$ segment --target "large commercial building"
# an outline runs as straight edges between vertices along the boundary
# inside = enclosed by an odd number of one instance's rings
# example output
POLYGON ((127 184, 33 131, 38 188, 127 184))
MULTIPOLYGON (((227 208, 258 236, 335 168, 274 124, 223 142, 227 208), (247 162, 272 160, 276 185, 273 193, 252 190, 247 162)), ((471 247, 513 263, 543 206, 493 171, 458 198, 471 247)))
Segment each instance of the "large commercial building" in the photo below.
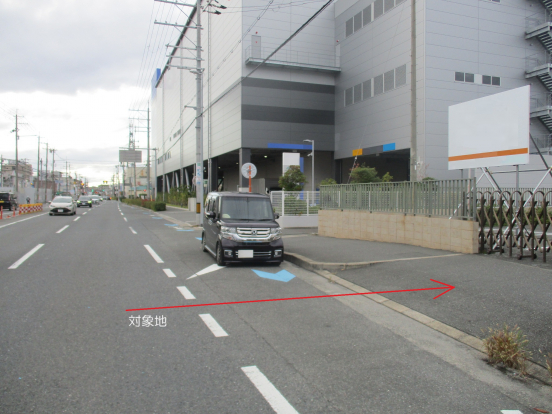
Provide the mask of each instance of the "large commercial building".
MULTIPOLYGON (((375 167, 381 175, 389 171, 395 180, 460 178, 462 171, 448 171, 448 106, 531 84, 531 133, 538 145, 546 154, 550 152, 552 72, 549 0, 415 0, 413 13, 412 0, 337 0, 329 6, 268 61, 260 66, 264 59, 300 28, 326 1, 308 0, 233 0, 220 16, 209 13, 210 7, 202 13, 204 140, 205 177, 210 176, 209 187, 231 190, 243 185, 239 169, 244 162, 254 162, 266 188, 275 187, 282 172, 282 152, 299 152, 303 170, 310 178, 311 165, 311 140, 315 143, 315 188, 324 177, 346 182, 354 162, 375 167)), ((158 189, 189 183, 193 175, 196 153, 195 108, 196 76, 184 67, 195 66, 193 59, 196 35, 194 28, 186 28, 164 69, 156 72, 153 81, 153 143, 157 150, 158 189)), ((541 173, 523 174, 521 184, 531 185, 541 173)), ((521 168, 532 169, 542 165, 536 156, 531 156, 531 164, 521 168)), ((512 184, 513 176, 503 175, 503 183, 512 184)), ((188 25, 195 25, 195 12, 188 25)))

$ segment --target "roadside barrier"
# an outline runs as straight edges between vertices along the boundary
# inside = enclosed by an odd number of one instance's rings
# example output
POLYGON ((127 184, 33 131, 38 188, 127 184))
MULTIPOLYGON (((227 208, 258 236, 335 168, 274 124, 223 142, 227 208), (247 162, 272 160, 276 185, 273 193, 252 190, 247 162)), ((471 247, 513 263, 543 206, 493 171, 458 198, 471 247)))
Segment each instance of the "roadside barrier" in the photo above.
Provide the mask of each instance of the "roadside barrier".
POLYGON ((19 207, 19 215, 24 214, 43 211, 43 205, 42 203, 39 203, 35 204, 21 204, 19 207))

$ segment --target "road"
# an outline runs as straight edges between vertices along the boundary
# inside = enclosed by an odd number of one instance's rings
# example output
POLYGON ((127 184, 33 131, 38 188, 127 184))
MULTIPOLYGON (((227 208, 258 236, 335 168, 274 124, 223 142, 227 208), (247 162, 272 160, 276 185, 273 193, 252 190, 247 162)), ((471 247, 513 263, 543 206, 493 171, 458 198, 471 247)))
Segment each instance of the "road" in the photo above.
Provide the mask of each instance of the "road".
MULTIPOLYGON (((4 241, 0 255, 0 413, 421 413, 501 413, 505 409, 534 414, 534 407, 552 411, 551 389, 532 381, 516 381, 485 364, 478 352, 363 297, 326 298, 126 312, 131 309, 337 294, 350 292, 314 274, 286 263, 279 268, 254 265, 217 268, 213 257, 200 251, 199 230, 175 225, 151 212, 110 201, 89 210, 79 209, 77 216, 50 216, 41 213, 0 222, 0 235, 4 241)), ((431 292, 413 292, 419 300, 436 296, 431 292)))

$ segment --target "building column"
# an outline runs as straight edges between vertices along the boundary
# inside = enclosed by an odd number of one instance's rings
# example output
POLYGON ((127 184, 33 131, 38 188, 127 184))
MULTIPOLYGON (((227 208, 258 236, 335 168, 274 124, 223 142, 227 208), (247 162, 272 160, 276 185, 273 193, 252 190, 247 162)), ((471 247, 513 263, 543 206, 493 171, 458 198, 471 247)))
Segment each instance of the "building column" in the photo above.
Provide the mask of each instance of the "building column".
POLYGON ((218 157, 214 157, 209 160, 208 173, 209 179, 209 183, 208 190, 211 191, 217 191, 218 183, 218 157))
POLYGON ((240 148, 239 153, 239 175, 240 179, 239 181, 240 183, 240 187, 248 187, 249 185, 249 179, 244 177, 241 173, 241 169, 244 164, 247 163, 251 162, 251 149, 249 148, 240 148))
POLYGON ((342 160, 340 159, 334 161, 334 178, 338 184, 341 184, 342 182, 342 160))

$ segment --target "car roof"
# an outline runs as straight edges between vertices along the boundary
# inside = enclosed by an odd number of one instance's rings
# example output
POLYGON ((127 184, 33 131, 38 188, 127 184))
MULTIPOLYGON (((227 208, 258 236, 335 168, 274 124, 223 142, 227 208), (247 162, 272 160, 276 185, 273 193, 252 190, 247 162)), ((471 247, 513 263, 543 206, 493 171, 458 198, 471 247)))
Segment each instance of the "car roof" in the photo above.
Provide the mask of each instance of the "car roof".
POLYGON ((232 192, 228 192, 222 191, 224 192, 211 192, 206 196, 210 196, 214 195, 224 197, 238 197, 257 198, 269 198, 269 196, 265 194, 254 193, 232 192))

